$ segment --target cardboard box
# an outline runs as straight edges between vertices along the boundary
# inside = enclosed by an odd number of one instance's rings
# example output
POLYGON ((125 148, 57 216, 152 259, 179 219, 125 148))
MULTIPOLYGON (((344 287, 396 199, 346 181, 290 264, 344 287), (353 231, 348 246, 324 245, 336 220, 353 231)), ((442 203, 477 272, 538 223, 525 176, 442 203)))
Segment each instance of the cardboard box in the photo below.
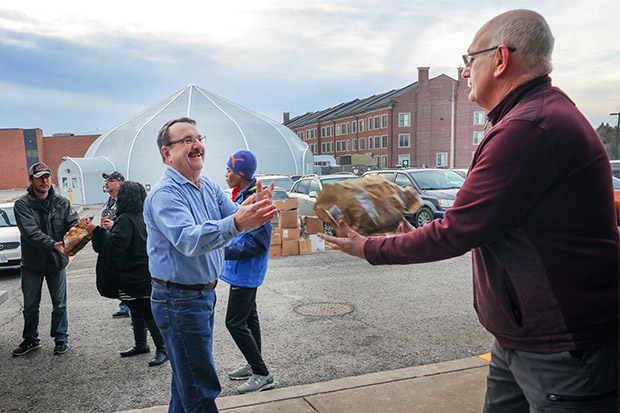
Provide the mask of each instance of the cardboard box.
POLYGON ((298 240, 299 246, 299 254, 307 254, 311 253, 311 243, 310 239, 304 238, 302 238, 298 240))
POLYGON ((275 232, 280 234, 283 242, 286 240, 295 240, 299 239, 300 235, 300 230, 297 228, 277 228, 276 227, 275 232))
POLYGON ((270 247, 269 254, 269 258, 279 257, 282 256, 282 245, 271 245, 270 247))
POLYGON ((323 231, 323 222, 319 219, 321 218, 310 216, 306 216, 305 219, 305 234, 309 235, 310 234, 322 233, 323 231))
POLYGON ((286 240, 285 238, 282 243, 282 256, 300 255, 299 254, 299 244, 297 239, 286 240))
POLYGON ((311 245, 311 252, 324 251, 325 251, 325 240, 324 240, 320 238, 315 234, 309 235, 309 237, 311 245))
POLYGON ((271 236, 271 245, 280 245, 281 247, 282 239, 281 234, 279 233, 275 233, 274 231, 271 236))
POLYGON ((296 198, 287 198, 289 199, 273 201, 273 203, 276 207, 278 211, 292 210, 298 208, 298 199, 296 198))
POLYGON ((284 210, 279 212, 279 218, 278 220, 279 224, 278 224, 280 228, 298 228, 298 219, 297 210, 295 209, 293 210, 284 210))

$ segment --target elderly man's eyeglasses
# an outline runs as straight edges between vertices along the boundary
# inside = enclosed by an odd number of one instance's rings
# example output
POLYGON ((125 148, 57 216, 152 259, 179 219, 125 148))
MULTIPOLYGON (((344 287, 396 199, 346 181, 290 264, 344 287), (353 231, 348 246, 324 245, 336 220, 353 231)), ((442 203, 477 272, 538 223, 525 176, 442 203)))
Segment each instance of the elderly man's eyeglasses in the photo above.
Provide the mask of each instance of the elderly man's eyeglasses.
MULTIPOLYGON (((472 58, 473 56, 487 52, 493 51, 499 48, 501 46, 496 46, 494 47, 493 47, 477 51, 466 54, 462 56, 464 62, 466 67, 470 65, 473 60, 472 58)), ((517 49, 514 47, 507 46, 507 49, 511 52, 515 52, 517 49)))
POLYGON ((187 136, 167 143, 165 146, 171 146, 177 143, 182 142, 186 145, 190 145, 196 142, 196 141, 200 143, 204 143, 206 139, 206 136, 200 135, 197 137, 191 136, 187 136))

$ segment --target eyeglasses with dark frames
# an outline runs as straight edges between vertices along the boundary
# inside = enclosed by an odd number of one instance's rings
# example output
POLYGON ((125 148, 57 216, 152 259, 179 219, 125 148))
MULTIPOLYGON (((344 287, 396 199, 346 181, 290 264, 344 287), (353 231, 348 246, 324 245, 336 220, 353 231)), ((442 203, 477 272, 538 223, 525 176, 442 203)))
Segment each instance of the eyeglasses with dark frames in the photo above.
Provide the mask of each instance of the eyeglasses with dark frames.
MULTIPOLYGON (((479 54, 496 50, 501 46, 499 45, 494 47, 493 47, 473 52, 463 55, 462 57, 466 67, 470 66, 472 61, 473 61, 472 57, 479 54)), ((511 52, 516 52, 517 49, 514 47, 507 46, 507 49, 511 52)))
POLYGON ((190 136, 186 136, 182 138, 169 142, 163 146, 171 146, 177 143, 183 142, 186 145, 190 145, 197 141, 202 144, 206 141, 206 136, 202 135, 197 136, 199 137, 190 136))

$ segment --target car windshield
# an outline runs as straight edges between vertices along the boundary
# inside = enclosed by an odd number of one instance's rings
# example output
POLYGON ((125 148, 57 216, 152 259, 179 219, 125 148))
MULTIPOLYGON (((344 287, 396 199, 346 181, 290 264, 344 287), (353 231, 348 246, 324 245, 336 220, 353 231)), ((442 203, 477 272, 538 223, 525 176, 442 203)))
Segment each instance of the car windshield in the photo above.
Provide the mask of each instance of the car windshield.
POLYGON ((13 209, 12 207, 0 207, 0 227, 2 227, 17 226, 14 214, 13 209))
POLYGON ((273 200, 279 200, 288 199, 289 197, 286 192, 282 189, 275 189, 274 187, 273 194, 273 200))
POLYGON ((273 181, 275 187, 279 187, 285 190, 285 191, 289 191, 294 183, 292 179, 290 178, 285 177, 279 178, 271 178, 265 177, 263 178, 257 178, 262 182, 263 186, 264 187, 268 187, 273 181))
POLYGON ((620 190, 620 179, 616 178, 617 177, 612 177, 613 182, 613 186, 614 190, 620 190))
POLYGON ((326 183, 330 183, 337 182, 347 180, 355 180, 360 178, 357 176, 355 176, 351 175, 353 176, 333 177, 325 179, 321 179, 321 181, 324 185, 326 183))
POLYGON ((465 180, 464 178, 452 171, 448 170, 430 170, 426 171, 412 171, 411 174, 421 190, 434 190, 460 188, 463 184, 465 180))

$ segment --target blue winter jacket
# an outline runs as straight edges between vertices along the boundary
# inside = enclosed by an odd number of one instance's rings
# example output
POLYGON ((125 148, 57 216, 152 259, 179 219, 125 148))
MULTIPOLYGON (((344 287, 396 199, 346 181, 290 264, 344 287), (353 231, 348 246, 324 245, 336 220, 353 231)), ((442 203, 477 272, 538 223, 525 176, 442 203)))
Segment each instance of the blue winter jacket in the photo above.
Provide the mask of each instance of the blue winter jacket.
MULTIPOLYGON (((251 231, 242 233, 228 242, 225 248, 225 266, 220 278, 229 284, 235 286, 253 288, 259 287, 263 282, 267 269, 272 227, 269 221, 261 226, 251 231)), ((246 199, 255 193, 256 189, 256 181, 255 179, 243 188, 234 201, 240 204, 246 199)))

